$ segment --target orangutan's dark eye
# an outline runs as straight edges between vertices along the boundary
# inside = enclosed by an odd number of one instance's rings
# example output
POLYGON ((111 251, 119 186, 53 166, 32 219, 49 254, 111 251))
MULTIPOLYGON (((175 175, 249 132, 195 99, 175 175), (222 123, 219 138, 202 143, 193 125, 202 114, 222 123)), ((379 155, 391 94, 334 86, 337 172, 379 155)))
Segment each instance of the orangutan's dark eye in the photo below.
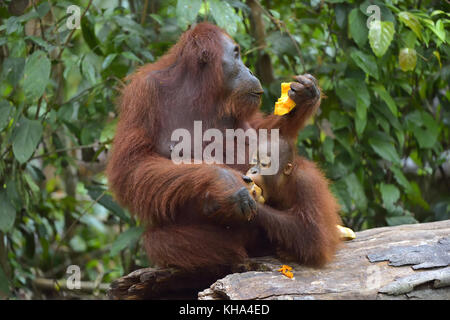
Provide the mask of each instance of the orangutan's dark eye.
POLYGON ((235 46, 234 49, 234 54, 235 58, 239 58, 240 54, 240 51, 238 46, 235 46))

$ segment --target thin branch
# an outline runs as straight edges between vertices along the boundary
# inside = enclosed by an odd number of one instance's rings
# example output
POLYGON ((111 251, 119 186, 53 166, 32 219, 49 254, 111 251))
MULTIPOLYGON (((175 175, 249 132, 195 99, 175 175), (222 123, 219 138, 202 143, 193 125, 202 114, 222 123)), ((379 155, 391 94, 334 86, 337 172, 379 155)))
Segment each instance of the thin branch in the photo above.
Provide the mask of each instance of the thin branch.
POLYGON ((107 291, 110 285, 107 283, 98 283, 90 281, 80 281, 80 289, 74 289, 68 287, 66 279, 61 279, 59 280, 55 279, 35 278, 33 281, 33 285, 42 290, 50 290, 61 291, 59 290, 77 292, 78 290, 91 292, 96 290, 107 291))
MULTIPOLYGON (((38 101, 37 110, 36 109, 35 119, 37 120, 39 116, 41 106, 42 102, 43 96, 41 96, 38 101)), ((44 94, 45 96, 45 93, 44 94)))
POLYGON ((296 50, 300 60, 300 62, 302 66, 303 72, 305 72, 305 65, 301 52, 300 47, 299 47, 297 42, 289 31, 286 25, 283 21, 276 18, 267 10, 260 4, 258 0, 254 0, 254 1, 269 18, 275 25, 279 30, 281 33, 285 32, 288 36, 292 42, 296 50))
POLYGON ((101 146, 101 143, 91 143, 93 144, 77 146, 66 148, 58 149, 54 151, 49 152, 44 154, 35 156, 30 159, 30 160, 42 158, 55 154, 56 154, 68 151, 82 149, 86 149, 94 147, 101 146))
POLYGON ((243 56, 245 56, 253 52, 254 51, 262 49, 264 49, 268 46, 264 45, 261 45, 250 49, 243 53, 243 56))
POLYGON ((144 6, 143 9, 141 16, 141 20, 140 23, 143 27, 144 26, 147 14, 148 4, 148 0, 145 0, 144 6))
POLYGON ((55 255, 59 250, 62 243, 67 236, 78 223, 81 219, 88 211, 91 208, 96 204, 97 204, 100 199, 105 195, 107 190, 104 190, 95 200, 91 202, 89 206, 82 212, 78 218, 74 221, 73 222, 65 232, 61 238, 55 250, 55 255))
MULTIPOLYGON (((111 77, 108 78, 90 87, 83 90, 75 96, 70 99, 67 101, 60 104, 61 106, 67 104, 69 104, 85 95, 86 94, 97 87, 104 85, 111 77)), ((49 112, 52 110, 53 105, 49 105, 49 103, 46 111, 44 114, 42 119, 44 120, 49 112)))
MULTIPOLYGON (((54 258, 59 251, 61 246, 61 245, 67 236, 67 235, 71 233, 72 229, 78 224, 81 219, 88 211, 91 208, 105 195, 107 190, 105 190, 93 201, 89 204, 89 205, 71 225, 67 229, 63 235, 58 243, 54 252, 53 258, 51 260, 51 270, 53 267, 54 258)), ((55 283, 56 280, 50 280, 54 283, 55 283)))
MULTIPOLYGON (((43 23, 41 17, 38 17, 39 24, 40 26, 41 36, 44 41, 46 41, 46 37, 45 36, 43 23)), ((36 1, 33 1, 32 4, 34 8, 34 9, 37 13, 36 1)))
MULTIPOLYGON (((57 27, 59 23, 59 22, 57 19, 54 24, 54 27, 51 28, 53 34, 54 34, 57 44, 61 51, 61 44, 59 36, 59 34, 57 31, 57 27)), ((47 0, 48 5, 49 3, 50 10, 52 17, 52 21, 56 19, 56 15, 54 14, 54 10, 52 4, 50 0, 47 0)))
POLYGON ((6 154, 11 150, 12 146, 10 143, 7 148, 5 150, 1 157, 3 159, 6 154))

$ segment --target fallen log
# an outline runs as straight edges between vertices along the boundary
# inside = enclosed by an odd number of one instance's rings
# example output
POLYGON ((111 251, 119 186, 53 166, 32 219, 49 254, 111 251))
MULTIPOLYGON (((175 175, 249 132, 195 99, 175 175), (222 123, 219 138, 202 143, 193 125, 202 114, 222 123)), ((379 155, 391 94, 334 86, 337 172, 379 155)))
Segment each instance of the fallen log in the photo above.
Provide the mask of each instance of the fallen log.
POLYGON ((137 299, 198 298, 203 300, 214 299, 450 299, 450 220, 436 222, 378 228, 357 232, 355 240, 345 242, 337 253, 334 261, 321 270, 288 263, 273 257, 252 258, 242 265, 229 270, 224 269, 214 275, 205 271, 198 273, 187 274, 173 269, 165 269, 149 268, 137 270, 113 282, 109 291, 109 297, 113 299, 137 299), (278 271, 283 264, 289 264, 294 276, 291 280, 278 271))

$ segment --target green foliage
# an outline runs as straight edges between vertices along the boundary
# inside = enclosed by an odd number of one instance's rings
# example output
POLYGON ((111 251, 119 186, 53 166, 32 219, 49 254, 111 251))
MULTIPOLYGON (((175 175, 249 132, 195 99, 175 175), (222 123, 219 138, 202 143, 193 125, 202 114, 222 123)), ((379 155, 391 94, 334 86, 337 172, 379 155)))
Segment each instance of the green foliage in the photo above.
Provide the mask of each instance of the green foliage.
POLYGON ((41 122, 38 120, 30 120, 24 117, 23 117, 17 122, 13 137, 12 148, 14 155, 18 162, 22 164, 26 162, 34 153, 37 146, 41 139, 43 130, 41 122))
POLYGON ((301 154, 316 161, 324 170, 340 203, 344 223, 355 230, 380 226, 429 221, 450 218, 450 201, 448 178, 438 178, 449 155, 450 98, 449 31, 450 20, 448 5, 438 1, 260 1, 261 6, 238 0, 157 1, 144 12, 144 1, 44 1, 19 9, 9 0, 0 3, 0 244, 0 297, 7 295, 18 296, 19 289, 27 295, 40 294, 30 284, 35 277, 64 278, 67 265, 79 264, 85 281, 107 282, 136 267, 149 265, 138 243, 143 230, 127 211, 119 206, 108 191, 103 169, 116 125, 115 99, 123 83, 123 78, 142 64, 154 61, 164 54, 190 24, 205 20, 217 23, 233 36, 240 45, 244 62, 256 72, 272 69, 275 79, 264 83, 263 111, 271 112, 279 94, 280 82, 290 80, 292 75, 308 72, 316 76, 325 94, 319 113, 299 135, 298 146, 301 154), (67 5, 79 5, 82 14, 80 29, 67 29, 67 5), (381 21, 374 20, 366 27, 371 14, 366 11, 372 3, 379 7, 381 21), (251 18, 254 10, 260 11, 263 30, 255 30, 251 18), (263 61, 264 53, 270 57, 271 64, 263 61), (255 38, 262 32, 266 35, 264 39, 255 38))
POLYGON ((386 52, 393 39, 395 31, 393 23, 388 21, 374 21, 371 25, 369 30, 368 37, 370 45, 374 54, 378 57, 382 57, 386 52))
MULTIPOLYGON (((320 115, 314 119, 312 126, 317 127, 314 134, 306 136, 300 134, 298 143, 302 153, 320 163, 334 183, 333 190, 341 203, 344 222, 355 229, 435 220, 439 215, 435 205, 443 209, 449 201, 448 178, 436 179, 436 175, 442 171, 442 155, 449 147, 449 119, 450 113, 448 88, 450 67, 448 63, 449 48, 448 37, 449 16, 443 9, 434 7, 438 3, 430 1, 418 8, 413 1, 392 2, 368 1, 326 1, 326 4, 311 8, 305 3, 296 3, 294 10, 287 4, 280 4, 277 9, 281 20, 285 22, 288 31, 302 40, 303 68, 317 77, 327 97, 322 102, 320 115), (377 5, 380 10, 380 20, 368 21, 372 13, 366 10, 371 3, 377 5), (442 64, 443 56, 447 62, 442 64)), ((276 73, 283 74, 283 69, 276 65, 276 73)), ((276 33, 277 26, 271 26, 268 32, 270 37, 271 28, 276 33)), ((287 52, 281 60, 289 60, 287 52)), ((450 217, 447 209, 445 217, 450 217)))

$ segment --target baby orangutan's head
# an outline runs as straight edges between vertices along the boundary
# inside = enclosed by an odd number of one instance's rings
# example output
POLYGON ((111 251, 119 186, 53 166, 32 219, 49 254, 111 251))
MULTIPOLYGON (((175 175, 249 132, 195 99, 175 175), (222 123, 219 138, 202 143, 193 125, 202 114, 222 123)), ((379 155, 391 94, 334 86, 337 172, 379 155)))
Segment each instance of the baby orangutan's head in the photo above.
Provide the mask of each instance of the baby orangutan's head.
POLYGON ((270 144, 276 142, 269 141, 268 150, 267 154, 261 153, 257 149, 250 163, 252 166, 246 174, 254 183, 262 189, 262 195, 267 203, 277 203, 279 206, 284 200, 284 194, 283 190, 289 190, 285 189, 292 179, 290 179, 295 165, 294 161, 295 153, 295 147, 293 142, 290 142, 282 138, 278 139, 278 151, 279 162, 278 171, 274 174, 265 174, 265 169, 270 167, 274 160, 270 152, 275 146, 270 146, 270 144))

